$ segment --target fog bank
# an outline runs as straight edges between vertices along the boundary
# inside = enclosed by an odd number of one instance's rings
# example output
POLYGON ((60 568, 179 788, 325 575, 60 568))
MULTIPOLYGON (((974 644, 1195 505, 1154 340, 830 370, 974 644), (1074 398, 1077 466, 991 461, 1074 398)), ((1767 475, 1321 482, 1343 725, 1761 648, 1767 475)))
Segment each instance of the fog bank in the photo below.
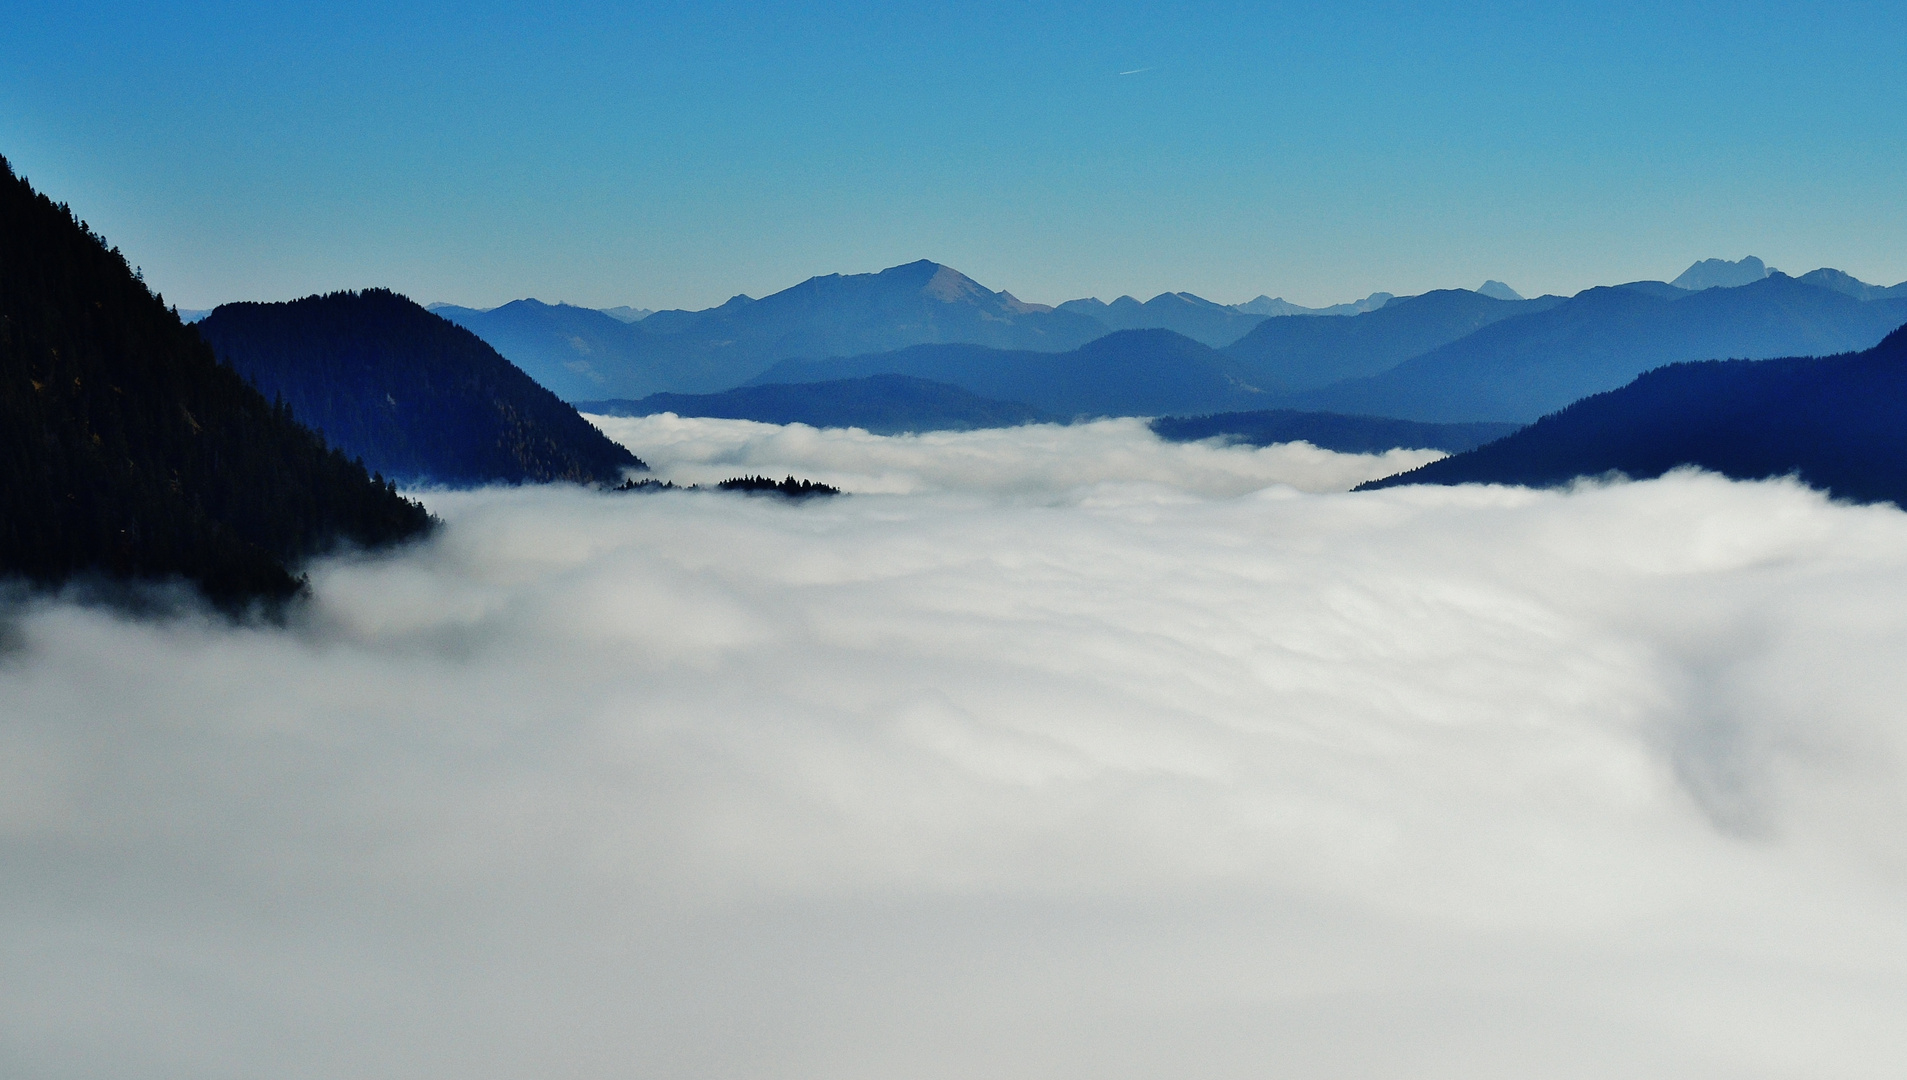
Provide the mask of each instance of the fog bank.
POLYGON ((1155 437, 1142 418, 1122 418, 1067 425, 1054 424, 883 437, 865 431, 678 416, 666 413, 641 418, 587 417, 614 439, 636 450, 660 477, 683 483, 714 483, 741 473, 796 474, 860 493, 912 494, 960 492, 1047 499, 1098 483, 1150 483, 1204 495, 1238 495, 1276 483, 1311 492, 1347 490, 1364 481, 1403 472, 1445 456, 1440 451, 1399 449, 1380 454, 1338 454, 1300 442, 1259 448, 1220 445, 1216 440, 1174 444, 1155 437))
MULTIPOLYGON (((443 535, 399 556, 319 563, 311 606, 286 630, 235 628, 208 618, 140 621, 57 601, 12 608, 0 692, 0 1073, 25 1077, 1331 1077, 1893 1077, 1907 1054, 1907 790, 1904 786, 1907 514, 1833 505, 1790 483, 1737 484, 1698 474, 1563 493, 1462 487, 1319 495, 1258 482, 1263 452, 1195 446, 1181 485, 1136 431, 953 442, 950 464, 925 440, 866 443, 810 430, 702 431, 672 459, 630 437, 659 468, 732 470, 723 453, 890 492, 799 504, 702 492, 623 497, 547 487, 430 495, 443 535)), ((1321 456, 1305 479, 1365 469, 1321 456)))

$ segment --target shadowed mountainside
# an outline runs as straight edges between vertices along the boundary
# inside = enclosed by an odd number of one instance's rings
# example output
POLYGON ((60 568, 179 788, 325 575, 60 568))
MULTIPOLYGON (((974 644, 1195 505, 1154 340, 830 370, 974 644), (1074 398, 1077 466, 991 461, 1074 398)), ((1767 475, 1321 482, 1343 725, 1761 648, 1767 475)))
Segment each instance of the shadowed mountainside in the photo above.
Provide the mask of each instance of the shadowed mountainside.
POLYGON ((116 581, 185 579, 222 606, 290 599, 302 586, 295 574, 298 561, 341 543, 375 546, 422 535, 432 526, 430 515, 321 439, 215 359, 211 349, 136 278, 123 256, 61 206, 37 193, 0 158, 0 572, 45 585, 90 575, 116 581))
POLYGON ((416 482, 462 485, 558 481, 612 485, 643 463, 471 333, 384 289, 334 293, 285 303, 222 305, 196 327, 219 356, 267 395, 285 400, 294 416, 320 430, 330 442, 385 475, 416 482))
POLYGON ((668 412, 679 416, 750 420, 776 424, 801 423, 816 427, 859 428, 885 435, 919 432, 1015 426, 1038 421, 1042 417, 1029 405, 980 397, 952 384, 892 373, 825 382, 748 386, 709 395, 656 394, 639 400, 612 400, 577 402, 577 409, 594 414, 635 417, 668 412))
POLYGON ((1547 487, 1614 472, 1638 479, 1653 478, 1679 466, 1696 466, 1742 480, 1793 475, 1838 497, 1861 501, 1890 501, 1907 508, 1907 328, 1866 351, 1829 357, 1682 363, 1650 371, 1623 388, 1594 395, 1494 443, 1365 485, 1362 490, 1416 484, 1494 483, 1547 487))

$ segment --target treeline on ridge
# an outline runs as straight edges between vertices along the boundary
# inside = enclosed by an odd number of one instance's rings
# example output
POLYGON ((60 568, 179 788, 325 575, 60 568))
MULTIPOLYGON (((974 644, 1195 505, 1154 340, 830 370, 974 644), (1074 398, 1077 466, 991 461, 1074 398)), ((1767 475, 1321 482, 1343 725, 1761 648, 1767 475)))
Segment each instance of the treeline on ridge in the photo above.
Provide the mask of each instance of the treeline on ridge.
POLYGON ((215 602, 236 607, 256 599, 283 601, 299 592, 298 561, 342 543, 375 547, 422 535, 433 523, 423 506, 398 495, 390 483, 334 449, 215 358, 210 347, 138 279, 126 259, 62 205, 37 192, 0 157, 0 572, 48 586, 87 574, 113 580, 180 578, 193 583, 215 602))

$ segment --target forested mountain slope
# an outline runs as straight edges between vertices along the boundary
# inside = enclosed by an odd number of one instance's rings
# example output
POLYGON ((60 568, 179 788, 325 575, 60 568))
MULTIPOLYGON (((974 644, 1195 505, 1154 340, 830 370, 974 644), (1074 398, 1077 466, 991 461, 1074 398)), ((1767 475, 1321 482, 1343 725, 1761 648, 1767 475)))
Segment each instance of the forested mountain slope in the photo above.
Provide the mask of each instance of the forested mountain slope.
POLYGON ((215 359, 210 348, 135 277, 124 258, 63 207, 37 193, 0 158, 0 572, 48 586, 84 574, 119 580, 184 578, 221 604, 238 605, 254 599, 283 600, 298 592, 297 562, 341 542, 376 546, 420 535, 432 525, 427 512, 325 442, 215 359))
POLYGON ((1830 357, 1684 363, 1649 371, 1625 387, 1589 397, 1516 433, 1478 449, 1365 485, 1368 489, 1413 484, 1497 483, 1544 487, 1615 471, 1637 479, 1654 477, 1681 465, 1697 466, 1744 480, 1792 474, 1839 497, 1863 501, 1890 501, 1907 508, 1907 329, 1902 329, 1867 351, 1830 357))
POLYGON ((196 327, 217 353, 269 397, 282 398, 300 420, 320 430, 331 443, 386 475, 411 482, 463 485, 557 481, 616 485, 626 470, 645 467, 631 452, 607 438, 566 404, 470 332, 387 290, 335 293, 284 303, 241 303, 221 306, 196 327))

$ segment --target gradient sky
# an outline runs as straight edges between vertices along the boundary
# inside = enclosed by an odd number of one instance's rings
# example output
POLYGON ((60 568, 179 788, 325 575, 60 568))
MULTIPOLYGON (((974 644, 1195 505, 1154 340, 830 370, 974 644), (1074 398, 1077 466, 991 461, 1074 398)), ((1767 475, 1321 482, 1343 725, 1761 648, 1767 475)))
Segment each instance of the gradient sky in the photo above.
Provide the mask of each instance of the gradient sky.
POLYGON ((1036 302, 1182 289, 1231 303, 1263 292, 1310 304, 1504 279, 1528 294, 1675 274, 1696 258, 1755 254, 1792 273, 1830 264, 1884 285, 1907 279, 1907 6, 1898 3, 1638 5, 1146 5, 1117 3, 572 5, 493 3, 177 4, 0 0, 0 150, 41 189, 72 204, 182 307, 384 284, 420 299, 487 305, 526 295, 593 305, 709 306, 738 291, 760 296, 817 273, 866 271, 925 257, 1036 302))

